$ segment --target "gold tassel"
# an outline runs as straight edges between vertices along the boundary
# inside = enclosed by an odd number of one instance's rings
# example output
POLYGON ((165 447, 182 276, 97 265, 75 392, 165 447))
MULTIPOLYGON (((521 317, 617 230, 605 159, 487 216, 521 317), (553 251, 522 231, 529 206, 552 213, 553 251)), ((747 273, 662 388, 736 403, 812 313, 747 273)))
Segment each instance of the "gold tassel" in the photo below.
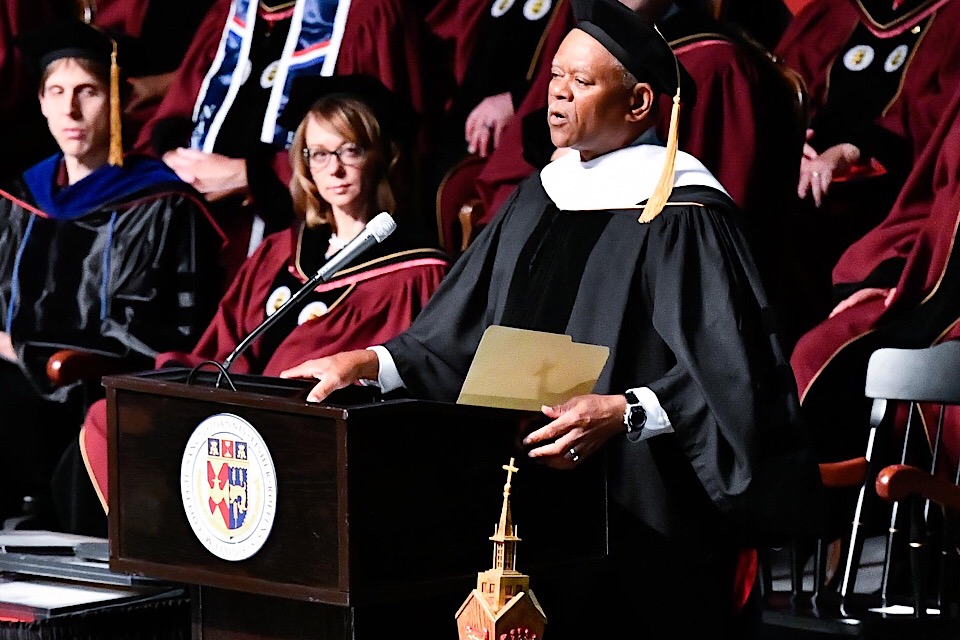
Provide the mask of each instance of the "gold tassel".
POLYGON ((642 214, 637 221, 641 223, 650 223, 662 210, 671 196, 674 184, 675 172, 675 163, 678 147, 678 135, 680 100, 680 90, 678 85, 677 91, 673 99, 664 164, 658 184, 649 198, 642 214))
POLYGON ((117 62, 117 43, 113 41, 113 50, 111 54, 110 79, 110 146, 108 160, 110 165, 123 167, 123 150, 121 124, 120 97, 120 71, 117 62))

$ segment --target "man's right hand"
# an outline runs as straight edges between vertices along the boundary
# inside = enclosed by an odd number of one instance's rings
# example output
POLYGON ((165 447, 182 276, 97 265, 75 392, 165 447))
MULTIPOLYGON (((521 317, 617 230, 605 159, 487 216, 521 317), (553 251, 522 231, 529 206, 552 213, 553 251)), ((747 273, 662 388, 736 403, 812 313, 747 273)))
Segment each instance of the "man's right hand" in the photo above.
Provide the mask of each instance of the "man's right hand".
POLYGON ((847 298, 842 301, 830 312, 829 317, 831 318, 844 311, 862 302, 872 299, 879 298, 883 298, 885 307, 889 307, 896 293, 896 288, 889 289, 883 288, 865 288, 857 291, 847 298))
POLYGON ((245 160, 230 157, 216 153, 209 153, 189 148, 178 148, 164 153, 162 159, 177 174, 180 179, 194 187, 209 201, 215 201, 231 195, 249 193, 249 187, 245 160))
POLYGON ((307 396, 307 402, 321 402, 332 392, 363 380, 377 380, 379 372, 379 359, 373 350, 362 350, 346 351, 322 358, 310 360, 280 373, 281 378, 316 378, 318 382, 307 396))

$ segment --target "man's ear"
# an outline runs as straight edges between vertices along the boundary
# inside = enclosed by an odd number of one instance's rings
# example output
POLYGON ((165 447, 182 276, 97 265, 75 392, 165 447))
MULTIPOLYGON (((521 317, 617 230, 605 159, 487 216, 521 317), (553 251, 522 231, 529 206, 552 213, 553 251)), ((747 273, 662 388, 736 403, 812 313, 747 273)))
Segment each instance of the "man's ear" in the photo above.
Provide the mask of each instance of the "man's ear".
POLYGON ((41 89, 38 94, 38 98, 42 114, 45 118, 49 118, 46 108, 45 93, 43 89, 41 89))
POLYGON ((656 95, 650 84, 642 82, 635 84, 631 92, 630 110, 627 115, 627 122, 637 122, 644 119, 654 110, 656 95))

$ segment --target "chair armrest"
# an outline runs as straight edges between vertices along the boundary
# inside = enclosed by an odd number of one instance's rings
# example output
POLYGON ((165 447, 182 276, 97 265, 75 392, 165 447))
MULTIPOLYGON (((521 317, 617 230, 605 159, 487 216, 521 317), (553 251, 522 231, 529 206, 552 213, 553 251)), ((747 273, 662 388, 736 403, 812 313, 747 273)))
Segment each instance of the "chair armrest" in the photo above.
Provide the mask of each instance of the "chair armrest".
POLYGON ((890 501, 900 501, 912 495, 916 495, 933 501, 948 509, 960 511, 960 487, 946 480, 932 475, 928 472, 909 465, 896 464, 885 467, 878 475, 876 482, 876 490, 879 496, 890 501))
POLYGON ((480 199, 471 199, 461 206, 458 215, 461 227, 461 245, 460 249, 461 253, 467 249, 476 235, 478 231, 477 221, 483 216, 483 207, 480 199))
POLYGON ((134 371, 143 363, 135 359, 112 356, 102 354, 70 349, 65 349, 56 352, 48 359, 46 368, 47 376, 51 384, 56 387, 63 387, 85 379, 94 379, 98 380, 103 376, 134 371))
POLYGON ((853 459, 830 463, 819 463, 820 473, 823 485, 828 488, 839 488, 857 486, 861 485, 866 478, 867 462, 865 456, 853 459))

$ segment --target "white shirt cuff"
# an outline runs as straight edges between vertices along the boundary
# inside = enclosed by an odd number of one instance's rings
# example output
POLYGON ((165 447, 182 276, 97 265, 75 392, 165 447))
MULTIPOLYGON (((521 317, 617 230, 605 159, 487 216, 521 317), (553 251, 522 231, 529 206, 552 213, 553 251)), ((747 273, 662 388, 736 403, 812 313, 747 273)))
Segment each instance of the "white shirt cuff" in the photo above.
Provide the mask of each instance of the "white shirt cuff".
POLYGON ((656 395, 652 390, 646 387, 640 387, 631 390, 646 413, 646 420, 636 440, 642 441, 654 436, 667 433, 674 433, 671 421, 656 395))
POLYGON ((385 393, 401 388, 405 386, 394 361, 392 356, 386 348, 381 345, 376 345, 367 348, 376 354, 379 362, 378 377, 376 381, 370 380, 361 380, 360 383, 367 386, 376 385, 385 393))

